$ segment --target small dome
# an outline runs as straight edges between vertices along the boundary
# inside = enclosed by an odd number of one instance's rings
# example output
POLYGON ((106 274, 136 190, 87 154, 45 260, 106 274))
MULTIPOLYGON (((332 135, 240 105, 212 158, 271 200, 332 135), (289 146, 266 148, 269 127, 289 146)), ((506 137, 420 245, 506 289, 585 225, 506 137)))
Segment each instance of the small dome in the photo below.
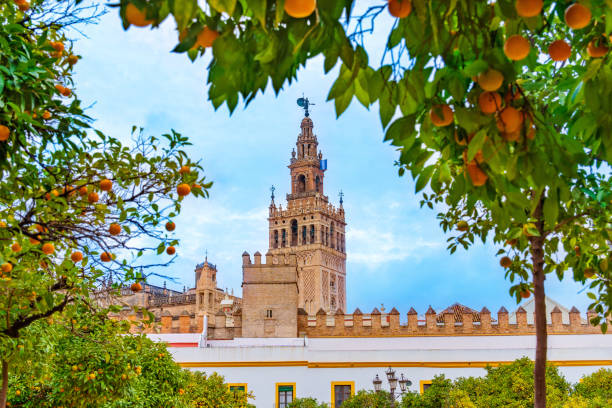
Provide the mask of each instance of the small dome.
POLYGON ((313 127, 313 123, 311 119, 308 117, 304 117, 301 123, 301 127, 303 128, 306 127, 313 127))

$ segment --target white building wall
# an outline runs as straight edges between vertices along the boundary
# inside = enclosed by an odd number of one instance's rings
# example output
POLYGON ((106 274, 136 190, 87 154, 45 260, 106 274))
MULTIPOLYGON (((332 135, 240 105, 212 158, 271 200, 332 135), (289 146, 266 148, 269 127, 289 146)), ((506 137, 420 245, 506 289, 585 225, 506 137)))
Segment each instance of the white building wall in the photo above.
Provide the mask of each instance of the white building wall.
MULTIPOLYGON (((206 347, 168 347, 176 361, 185 367, 210 373, 216 372, 224 376, 227 383, 247 383, 249 391, 255 395, 254 404, 259 408, 275 408, 275 383, 296 383, 296 397, 315 397, 327 403, 331 402, 331 383, 335 381, 355 381, 355 390, 372 389, 372 380, 377 373, 384 380, 384 371, 388 365, 392 365, 399 376, 402 372, 412 383, 411 390, 418 392, 420 381, 430 380, 436 375, 443 374, 452 379, 463 376, 480 376, 485 374, 484 365, 488 363, 510 362, 524 356, 535 358, 535 336, 457 336, 451 337, 329 338, 269 339, 245 339, 209 341, 206 347)), ((548 341, 549 345, 548 358, 559 365, 560 370, 569 382, 576 382, 583 376, 591 373, 602 367, 610 368, 612 364, 612 335, 550 335, 548 341)), ((190 338, 183 337, 175 339, 173 333, 154 337, 171 344, 189 342, 190 338)), ((194 343, 199 335, 192 335, 194 343)))

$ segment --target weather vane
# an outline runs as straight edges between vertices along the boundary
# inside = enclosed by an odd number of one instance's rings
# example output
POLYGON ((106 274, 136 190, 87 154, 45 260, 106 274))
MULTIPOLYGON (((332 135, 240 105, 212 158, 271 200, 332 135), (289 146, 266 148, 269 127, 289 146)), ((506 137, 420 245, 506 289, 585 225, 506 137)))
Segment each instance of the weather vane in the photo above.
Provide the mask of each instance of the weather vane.
POLYGON ((273 202, 275 197, 274 195, 275 187, 272 185, 270 189, 271 193, 271 199, 273 202))
POLYGON ((342 190, 340 190, 339 195, 340 201, 339 201, 341 205, 343 204, 343 200, 344 194, 342 190))
POLYGON ((303 108, 304 108, 306 118, 307 117, 309 117, 309 110, 308 110, 310 105, 314 105, 314 103, 310 103, 308 99, 309 98, 302 97, 298 99, 297 100, 297 105, 303 108))

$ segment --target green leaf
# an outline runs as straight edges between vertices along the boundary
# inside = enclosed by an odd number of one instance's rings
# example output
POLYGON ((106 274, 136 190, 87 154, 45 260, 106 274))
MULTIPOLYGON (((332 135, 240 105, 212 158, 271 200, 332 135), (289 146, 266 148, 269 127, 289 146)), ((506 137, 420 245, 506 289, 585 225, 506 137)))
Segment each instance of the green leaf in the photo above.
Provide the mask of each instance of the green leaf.
POLYGON ((469 161, 473 160, 478 151, 481 150, 484 143, 486 139, 486 129, 481 129, 483 130, 478 131, 469 143, 467 156, 469 161))
POLYGON ((548 197, 544 200, 543 211, 544 218, 546 227, 550 229, 554 228, 557 222, 559 211, 559 206, 557 192, 557 188, 551 188, 548 193, 548 197))
POLYGON ((465 76, 470 77, 476 76, 481 73, 485 71, 489 66, 489 65, 486 61, 482 60, 479 59, 474 61, 464 68, 463 72, 465 76))
POLYGON ((266 14, 267 0, 246 0, 248 6, 253 12, 254 17, 259 20, 262 26, 265 27, 266 21, 266 14))
POLYGON ((431 178, 432 174, 436 167, 437 166, 431 165, 427 167, 420 173, 415 186, 415 193, 417 193, 426 187, 428 183, 431 178))
POLYGON ((198 10, 197 0, 172 0, 172 14, 173 14, 177 24, 177 28, 179 32, 183 31, 194 16, 196 11, 198 10))
POLYGON ((230 15, 234 13, 235 6, 237 1, 235 0, 208 0, 208 4, 213 8, 219 12, 224 12, 230 15))

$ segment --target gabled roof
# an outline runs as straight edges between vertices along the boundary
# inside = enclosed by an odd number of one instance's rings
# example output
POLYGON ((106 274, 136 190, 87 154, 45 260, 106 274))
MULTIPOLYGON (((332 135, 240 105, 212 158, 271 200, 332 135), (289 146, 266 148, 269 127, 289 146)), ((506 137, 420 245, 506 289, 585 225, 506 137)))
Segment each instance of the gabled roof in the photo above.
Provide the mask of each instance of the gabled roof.
MULTIPOLYGON (((480 322, 480 312, 470 308, 457 302, 448 307, 441 312, 437 314, 436 319, 438 323, 444 323, 444 314, 454 314, 454 322, 463 322, 463 314, 472 313, 473 322, 480 322)), ((486 313, 485 308, 483 308, 484 313, 486 313)))

